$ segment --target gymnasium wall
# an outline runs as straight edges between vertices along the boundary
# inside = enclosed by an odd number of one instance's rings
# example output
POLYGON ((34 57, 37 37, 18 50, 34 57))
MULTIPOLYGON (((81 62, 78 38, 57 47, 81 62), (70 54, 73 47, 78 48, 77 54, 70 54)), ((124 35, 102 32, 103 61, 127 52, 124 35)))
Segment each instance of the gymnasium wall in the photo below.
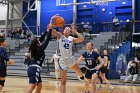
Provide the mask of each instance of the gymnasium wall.
MULTIPOLYGON (((122 1, 110 2, 109 1, 108 6, 104 6, 98 5, 97 6, 93 5, 87 5, 85 6, 87 7, 82 7, 86 5, 80 5, 78 7, 78 11, 77 15, 78 13, 77 23, 86 22, 84 23, 88 22, 93 23, 92 27, 93 27, 92 33, 96 33, 100 32, 105 31, 102 26, 104 26, 100 23, 105 22, 112 22, 115 15, 116 16, 117 16, 119 20, 123 21, 124 22, 129 19, 131 22, 132 18, 132 1, 128 0, 123 0, 123 3, 122 1), (105 9, 104 13, 103 11, 102 13, 102 9, 105 9)), ((86 1, 84 0, 77 0, 80 2, 86 1)), ((108 27, 110 31, 113 31, 113 29, 108 27)), ((121 26, 125 25, 126 24, 122 24, 121 26)), ((109 25, 110 24, 106 25, 109 26, 109 25)), ((88 1, 90 0, 85 0, 88 1)), ((112 25, 113 27, 113 24, 112 25)))
POLYGON ((0 20, 5 20, 6 19, 6 15, 7 7, 8 6, 0 4, 1 13, 0 14, 0 20))
MULTIPOLYGON (((24 19, 24 20, 29 27, 31 31, 35 34, 36 34, 36 28, 35 27, 37 23, 36 17, 37 19, 37 12, 35 11, 30 11, 30 13, 29 11, 27 15, 24 19)), ((23 16, 27 13, 28 9, 28 4, 25 2, 23 2, 23 8, 24 6, 23 10, 23 14, 22 12, 23 16)), ((31 6, 34 0, 30 0, 30 4, 31 6)), ((23 27, 26 27, 24 26, 26 25, 22 24, 23 27)), ((34 7, 33 6, 33 8, 34 8, 34 7)))
MULTIPOLYGON (((13 10, 11 5, 8 7, 10 8, 9 11, 9 16, 10 22, 9 23, 9 27, 21 27, 22 25, 21 24, 20 17, 19 16, 14 9, 13 10), (12 14, 13 11, 13 16, 12 14)), ((0 15, 0 28, 5 28, 5 22, 7 15, 7 5, 0 4, 0 10, 1 8, 0 15)), ((20 14, 21 14, 22 17, 22 7, 23 9, 22 5, 23 5, 21 1, 20 3, 16 4, 15 3, 15 8, 19 13, 20 14)))
MULTIPOLYGON (((89 10, 87 9, 92 9, 90 13, 86 14, 88 15, 92 15, 93 16, 89 16, 81 18, 78 19, 78 23, 80 23, 82 21, 91 21, 90 18, 91 20, 91 17, 92 17, 92 20, 94 22, 112 22, 115 15, 120 19, 118 20, 121 20, 126 21, 127 19, 131 20, 132 18, 132 12, 131 14, 132 10, 132 2, 129 0, 123 0, 123 2, 121 2, 122 1, 110 2, 109 1, 108 6, 103 6, 99 5, 95 6, 96 5, 87 5, 86 9, 85 7, 84 9, 83 5, 79 5, 78 8, 78 10, 82 12, 83 14, 87 12, 89 10), (105 12, 102 12, 103 7, 105 10, 105 12), (122 3, 125 2, 127 3, 124 4, 122 3), (83 11, 79 10, 82 9, 83 9, 83 11)), ((79 0, 79 2, 86 1, 84 0, 79 0)), ((90 0, 86 0, 88 1, 90 0)), ((80 14, 79 15, 80 17, 80 14)))
MULTIPOLYGON (((72 23, 73 15, 73 6, 56 6, 56 0, 42 0, 41 3, 41 31, 45 31, 43 30, 45 29, 47 24, 49 24, 50 20, 51 17, 56 14, 60 14, 65 20, 65 23, 68 24, 72 23)), ((68 2, 74 1, 72 0, 65 0, 68 2)))
POLYGON ((136 2, 136 20, 140 20, 140 0, 135 0, 136 2))
MULTIPOLYGON (((119 18, 119 20, 123 21, 124 22, 128 19, 131 21, 132 19, 132 0, 124 0, 122 1, 127 3, 122 3, 121 1, 117 2, 109 2, 108 6, 103 6, 87 5, 86 9, 85 7, 84 9, 83 5, 78 5, 77 14, 77 18, 76 22, 78 23, 85 22, 95 23, 91 26, 93 27, 92 32, 92 33, 96 33, 100 31, 105 31, 101 29, 102 27, 101 21, 102 22, 112 22, 115 15, 119 18), (105 10, 105 12, 102 12, 103 7, 105 10)), ((49 22, 51 17, 56 14, 59 14, 64 17, 65 21, 66 24, 70 24, 72 22, 73 18, 73 6, 56 6, 56 1, 58 0, 41 0, 41 20, 40 24, 41 32, 45 30, 46 26, 49 22)), ((36 26, 36 12, 30 12, 26 18, 25 19, 25 20, 29 26, 36 26)), ((24 2, 23 7, 24 7, 23 12, 24 15, 27 10, 27 6, 24 2)), ((64 0, 68 3, 72 3, 74 1, 72 0, 64 0)), ((76 0, 79 2, 87 1, 88 2, 90 0, 76 0)), ((32 1, 34 0, 30 0, 32 1)), ((126 24, 122 24, 124 25, 126 24)))
MULTIPOLYGON (((107 5, 109 6, 101 6, 89 5, 85 5, 88 7, 84 8, 83 5, 78 5, 77 14, 77 23, 86 22, 95 23, 97 24, 93 25, 94 28, 92 33, 97 33, 97 29, 98 31, 101 25, 101 22, 112 22, 115 15, 120 19, 118 20, 126 21, 128 18, 131 22, 132 18, 132 11, 131 6, 132 8, 132 2, 129 0, 122 0, 127 2, 125 4, 122 4, 122 2, 111 2, 107 5), (102 8, 105 8, 105 12, 102 12, 102 8)), ((49 22, 50 18, 55 14, 59 14, 64 17, 66 24, 70 24, 72 21, 73 11, 73 7, 71 6, 56 6, 56 0, 42 0, 41 5, 41 31, 43 31, 46 26, 49 22)), ((78 2, 84 2, 84 1, 88 2, 90 0, 78 0, 78 2)), ((73 0, 70 0, 71 1, 73 0)))
MULTIPOLYGON (((137 2, 135 3, 136 5, 135 9, 136 7, 136 14, 135 12, 136 17, 136 21, 140 21, 140 0, 134 0, 137 2)), ((140 32, 140 22, 136 22, 136 26, 134 27, 136 27, 135 31, 136 33, 140 32)))
POLYGON ((132 52, 131 48, 132 46, 131 39, 128 39, 125 43, 124 41, 120 47, 119 45, 119 48, 114 52, 110 55, 110 63, 109 78, 112 79, 119 79, 121 75, 126 75, 124 74, 127 67, 127 64, 132 57, 132 52), (123 56, 124 54, 126 58, 126 62, 125 63, 124 57, 120 57, 123 59, 119 59, 119 56, 123 54, 123 56), (118 71, 119 69, 121 73, 118 73, 118 71))

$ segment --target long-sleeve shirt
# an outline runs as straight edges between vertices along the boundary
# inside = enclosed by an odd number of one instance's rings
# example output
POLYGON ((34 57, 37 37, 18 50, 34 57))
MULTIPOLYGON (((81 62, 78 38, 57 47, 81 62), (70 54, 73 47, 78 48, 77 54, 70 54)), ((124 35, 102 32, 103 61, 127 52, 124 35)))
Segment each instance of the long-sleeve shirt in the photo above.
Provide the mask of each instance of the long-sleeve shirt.
POLYGON ((9 61, 9 60, 8 56, 6 52, 6 48, 5 48, 1 46, 0 47, 0 69, 6 69, 7 65, 7 61, 9 61))
POLYGON ((44 51, 49 43, 49 42, 51 38, 51 36, 52 30, 50 30, 48 34, 46 41, 45 38, 46 34, 47 36, 47 32, 46 32, 41 36, 39 40, 42 44, 39 48, 38 46, 36 50, 37 51, 37 55, 33 58, 31 59, 33 59, 29 64, 29 65, 34 64, 38 64, 36 65, 42 66, 43 62, 45 58, 45 52, 44 51))

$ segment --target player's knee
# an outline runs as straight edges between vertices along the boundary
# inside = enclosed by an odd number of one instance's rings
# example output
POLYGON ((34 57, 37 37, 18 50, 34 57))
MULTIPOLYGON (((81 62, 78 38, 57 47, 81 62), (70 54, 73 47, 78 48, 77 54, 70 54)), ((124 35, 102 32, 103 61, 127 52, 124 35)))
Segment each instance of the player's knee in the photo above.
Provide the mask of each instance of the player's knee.
POLYGON ((61 81, 61 85, 66 85, 66 81, 61 81))
POLYGON ((97 82, 93 81, 91 83, 93 86, 97 84, 95 83, 97 82))
POLYGON ((5 80, 0 80, 0 85, 4 86, 5 80))

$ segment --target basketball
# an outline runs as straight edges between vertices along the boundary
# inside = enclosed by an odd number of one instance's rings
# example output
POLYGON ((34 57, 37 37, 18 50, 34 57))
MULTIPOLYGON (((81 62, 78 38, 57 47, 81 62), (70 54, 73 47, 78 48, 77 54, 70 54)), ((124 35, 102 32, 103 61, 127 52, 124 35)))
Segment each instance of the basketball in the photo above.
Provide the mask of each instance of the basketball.
POLYGON ((56 16, 53 16, 53 24, 57 27, 63 27, 65 23, 64 18, 58 15, 54 15, 56 16))

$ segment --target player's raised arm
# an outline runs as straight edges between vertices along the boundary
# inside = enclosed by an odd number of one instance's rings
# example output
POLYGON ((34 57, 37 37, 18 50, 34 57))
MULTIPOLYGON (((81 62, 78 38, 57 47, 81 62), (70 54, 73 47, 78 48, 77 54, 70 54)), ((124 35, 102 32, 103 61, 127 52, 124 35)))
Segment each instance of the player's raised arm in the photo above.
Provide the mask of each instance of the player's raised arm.
POLYGON ((49 24, 47 28, 47 31, 52 30, 52 35, 58 39, 63 35, 61 33, 56 31, 56 29, 54 29, 54 25, 53 24, 49 24))
POLYGON ((83 42, 84 41, 84 37, 79 33, 77 32, 75 24, 72 23, 71 25, 72 31, 72 33, 76 34, 78 37, 76 38, 74 38, 74 42, 76 43, 83 42))

